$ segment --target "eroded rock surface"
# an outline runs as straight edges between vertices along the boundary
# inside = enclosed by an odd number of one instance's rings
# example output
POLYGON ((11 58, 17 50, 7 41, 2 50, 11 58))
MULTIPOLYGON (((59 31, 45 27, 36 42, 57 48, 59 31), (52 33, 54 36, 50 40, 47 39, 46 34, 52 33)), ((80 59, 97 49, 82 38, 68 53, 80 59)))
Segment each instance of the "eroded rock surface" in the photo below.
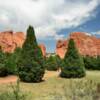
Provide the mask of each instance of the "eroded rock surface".
MULTIPOLYGON (((13 31, 7 31, 3 32, 0 32, 0 45, 1 49, 5 52, 12 53, 15 49, 17 47, 22 47, 23 43, 24 43, 25 39, 26 38, 24 33, 22 32, 18 32, 14 33, 13 31)), ((39 46, 41 49, 44 57, 45 55, 46 57, 46 49, 44 44, 40 44, 39 46)))
POLYGON ((57 54, 62 58, 64 58, 64 56, 67 51, 68 45, 68 41, 70 38, 74 39, 75 43, 76 43, 76 47, 78 48, 80 54, 86 56, 87 55, 91 56, 95 56, 100 55, 100 38, 96 38, 95 36, 86 35, 88 34, 81 32, 73 32, 75 33, 71 33, 68 39, 64 40, 61 40, 57 41, 56 50, 56 54, 57 54))
POLYGON ((20 32, 13 33, 13 31, 4 31, 6 32, 1 32, 0 35, 0 45, 3 51, 6 52, 13 52, 14 51, 16 47, 22 47, 22 45, 25 40, 25 38, 24 33, 20 32))

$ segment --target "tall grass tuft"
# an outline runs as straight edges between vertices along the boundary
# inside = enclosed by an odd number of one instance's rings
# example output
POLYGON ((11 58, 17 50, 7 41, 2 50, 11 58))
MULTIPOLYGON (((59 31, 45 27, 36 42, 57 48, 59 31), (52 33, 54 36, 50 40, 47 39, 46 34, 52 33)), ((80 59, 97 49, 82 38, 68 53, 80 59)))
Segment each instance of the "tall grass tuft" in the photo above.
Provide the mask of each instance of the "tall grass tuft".
POLYGON ((7 92, 9 91, 7 91, 3 93, 0 93, 0 100, 27 100, 27 94, 23 93, 20 89, 20 83, 19 78, 16 83, 16 86, 14 83, 14 86, 11 82, 10 87, 12 90, 12 91, 7 92))

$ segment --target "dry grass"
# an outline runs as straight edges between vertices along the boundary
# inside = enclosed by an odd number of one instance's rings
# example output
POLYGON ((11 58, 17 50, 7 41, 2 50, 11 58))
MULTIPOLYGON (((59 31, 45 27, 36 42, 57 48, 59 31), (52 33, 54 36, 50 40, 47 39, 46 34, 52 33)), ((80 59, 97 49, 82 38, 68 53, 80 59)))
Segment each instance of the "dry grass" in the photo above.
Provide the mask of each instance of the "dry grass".
MULTIPOLYGON (((45 81, 44 81, 40 83, 25 83, 21 82, 20 86, 22 91, 25 91, 23 92, 28 93, 31 99, 27 99, 30 100, 72 100, 72 97, 70 96, 74 95, 74 92, 78 94, 75 95, 79 96, 78 95, 80 96, 80 91, 84 91, 83 90, 87 92, 86 95, 85 92, 83 93, 85 96, 80 99, 76 99, 79 100, 92 100, 91 98, 92 94, 96 89, 97 84, 99 84, 100 82, 100 72, 98 71, 87 71, 87 76, 85 78, 79 79, 66 79, 58 77, 59 73, 60 72, 50 72, 46 71, 46 73, 44 77, 45 81)), ((10 82, 9 84, 7 83, 2 83, 4 84, 0 84, 0 93, 1 93, 5 91, 11 91, 10 82)))

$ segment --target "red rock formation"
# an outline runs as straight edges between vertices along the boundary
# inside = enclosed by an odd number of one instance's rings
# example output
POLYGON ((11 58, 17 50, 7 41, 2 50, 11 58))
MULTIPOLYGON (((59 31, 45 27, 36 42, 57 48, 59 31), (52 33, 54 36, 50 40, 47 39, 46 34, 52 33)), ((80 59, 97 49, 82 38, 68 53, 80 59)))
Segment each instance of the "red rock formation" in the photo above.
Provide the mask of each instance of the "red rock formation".
POLYGON ((44 44, 39 44, 40 49, 41 48, 43 56, 45 57, 46 55, 46 48, 44 44))
POLYGON ((60 40, 57 42, 56 49, 56 54, 58 54, 61 58, 65 58, 64 57, 67 47, 67 42, 68 44, 67 40, 60 40))
POLYGON ((4 32, 1 32, 0 35, 0 45, 3 51, 6 52, 13 52, 16 47, 21 47, 25 39, 24 33, 21 32, 13 33, 13 31, 8 31, 4 32))
POLYGON ((91 56, 95 56, 100 55, 100 39, 99 39, 94 36, 86 35, 85 33, 79 32, 74 32, 73 34, 72 32, 67 40, 61 40, 57 42, 56 49, 56 54, 58 54, 61 58, 65 58, 64 57, 66 51, 67 53, 68 41, 70 38, 74 39, 75 43, 76 43, 76 47, 78 48, 80 54, 86 56, 87 55, 91 56))
MULTIPOLYGON (((14 51, 16 47, 22 47, 23 44, 25 40, 25 36, 23 32, 18 32, 14 33, 13 31, 4 31, 6 32, 1 32, 0 35, 0 45, 3 51, 6 52, 13 52, 14 51)), ((46 49, 44 45, 42 44, 40 45, 39 45, 42 50, 43 56, 46 56, 46 49)))

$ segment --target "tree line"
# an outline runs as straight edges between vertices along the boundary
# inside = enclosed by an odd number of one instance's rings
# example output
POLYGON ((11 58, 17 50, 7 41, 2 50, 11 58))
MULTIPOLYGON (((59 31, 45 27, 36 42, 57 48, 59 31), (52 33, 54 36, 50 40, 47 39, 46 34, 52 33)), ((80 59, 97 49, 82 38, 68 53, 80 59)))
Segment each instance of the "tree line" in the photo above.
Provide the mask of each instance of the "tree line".
POLYGON ((79 53, 75 45, 75 43, 73 39, 70 39, 69 42, 68 46, 68 50, 65 55, 64 59, 62 59, 57 55, 51 56, 47 58, 43 57, 42 52, 39 46, 38 45, 35 35, 35 32, 33 27, 31 26, 29 26, 27 30, 27 34, 26 39, 22 47, 23 48, 16 48, 14 52, 12 53, 4 53, 2 50, 2 48, 0 48, 0 77, 3 77, 9 75, 18 75, 21 81, 28 82, 41 82, 45 73, 45 70, 56 71, 60 69, 61 71, 59 76, 61 77, 68 78, 80 78, 85 76, 86 74, 86 69, 96 70, 100 70, 100 56, 96 57, 91 57, 85 56, 87 57, 82 57, 79 53))

